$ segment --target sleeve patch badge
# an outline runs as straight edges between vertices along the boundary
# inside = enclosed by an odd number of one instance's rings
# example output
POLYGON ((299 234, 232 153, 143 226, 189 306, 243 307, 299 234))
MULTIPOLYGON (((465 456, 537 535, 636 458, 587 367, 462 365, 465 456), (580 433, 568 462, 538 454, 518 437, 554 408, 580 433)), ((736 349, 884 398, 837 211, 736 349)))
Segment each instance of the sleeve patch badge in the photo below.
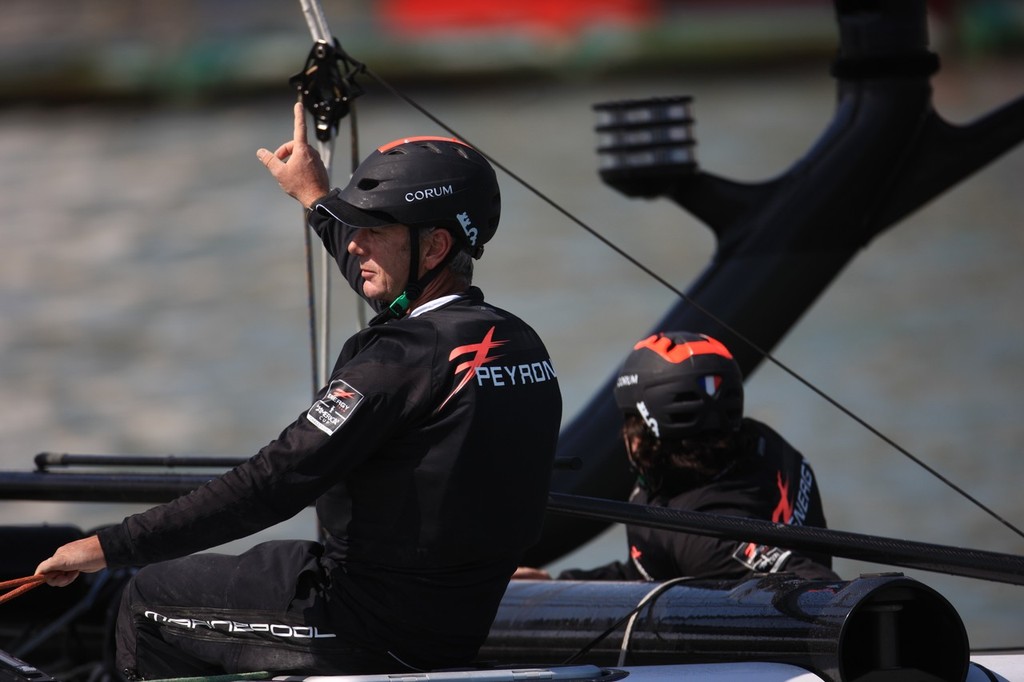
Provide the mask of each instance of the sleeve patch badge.
POLYGON ((791 551, 752 542, 745 542, 740 544, 733 554, 733 558, 754 572, 763 573, 774 573, 781 570, 792 553, 791 551))
POLYGON ((330 385, 324 397, 313 404, 306 415, 307 420, 329 436, 334 434, 354 412, 365 396, 344 381, 335 379, 330 385))

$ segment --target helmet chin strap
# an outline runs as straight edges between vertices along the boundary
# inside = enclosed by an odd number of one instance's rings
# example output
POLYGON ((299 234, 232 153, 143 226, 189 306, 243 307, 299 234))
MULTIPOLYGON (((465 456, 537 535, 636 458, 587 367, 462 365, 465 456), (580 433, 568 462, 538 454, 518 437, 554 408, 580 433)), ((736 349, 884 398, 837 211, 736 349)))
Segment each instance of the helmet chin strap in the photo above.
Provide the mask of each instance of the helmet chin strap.
POLYGON ((403 292, 383 310, 367 323, 369 327, 403 317, 408 311, 412 303, 418 299, 428 285, 434 280, 444 267, 454 256, 456 252, 455 243, 439 264, 417 279, 413 279, 413 273, 418 272, 420 251, 419 227, 409 226, 410 252, 409 279, 403 292))

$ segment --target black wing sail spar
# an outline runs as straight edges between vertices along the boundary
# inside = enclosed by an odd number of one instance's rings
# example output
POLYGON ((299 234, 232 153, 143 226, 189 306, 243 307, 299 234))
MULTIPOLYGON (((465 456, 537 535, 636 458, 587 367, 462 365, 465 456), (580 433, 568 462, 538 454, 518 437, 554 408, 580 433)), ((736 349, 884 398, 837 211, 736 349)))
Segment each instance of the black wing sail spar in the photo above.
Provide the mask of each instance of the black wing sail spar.
MULTIPOLYGON (((747 377, 859 251, 882 232, 1024 140, 1024 96, 969 124, 957 127, 943 120, 933 108, 930 78, 939 68, 937 56, 928 49, 926 0, 863 3, 852 0, 834 0, 841 43, 831 71, 837 82, 837 108, 831 123, 808 153, 780 176, 760 184, 737 183, 697 169, 683 141, 676 153, 657 153, 657 143, 644 142, 640 153, 629 153, 633 139, 659 140, 658 126, 673 125, 657 114, 642 117, 655 123, 641 136, 628 122, 616 130, 616 111, 664 107, 664 99, 601 105, 602 179, 630 197, 668 197, 708 225, 717 237, 717 250, 710 264, 652 330, 684 329, 711 335, 727 344, 747 377)), ((582 462, 578 470, 556 470, 551 483, 554 492, 624 500, 632 487, 617 428, 621 418, 612 398, 611 376, 562 432, 557 456, 582 462)), ((606 523, 548 515, 543 537, 527 558, 526 565, 544 565, 579 547, 607 527, 606 523)), ((688 112, 678 124, 691 125, 688 112)))

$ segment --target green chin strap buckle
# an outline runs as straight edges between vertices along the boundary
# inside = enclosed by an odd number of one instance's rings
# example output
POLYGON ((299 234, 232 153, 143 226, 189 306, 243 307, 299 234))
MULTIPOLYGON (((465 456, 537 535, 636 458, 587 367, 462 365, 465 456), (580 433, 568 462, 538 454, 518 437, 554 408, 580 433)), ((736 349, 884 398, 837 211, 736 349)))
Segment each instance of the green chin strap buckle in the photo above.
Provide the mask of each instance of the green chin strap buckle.
POLYGON ((369 327, 384 323, 394 319, 399 319, 403 317, 411 305, 411 301, 406 292, 404 292, 367 323, 369 327))
POLYGON ((410 306, 410 301, 405 291, 399 296, 387 307, 396 318, 401 318, 406 313, 410 306))

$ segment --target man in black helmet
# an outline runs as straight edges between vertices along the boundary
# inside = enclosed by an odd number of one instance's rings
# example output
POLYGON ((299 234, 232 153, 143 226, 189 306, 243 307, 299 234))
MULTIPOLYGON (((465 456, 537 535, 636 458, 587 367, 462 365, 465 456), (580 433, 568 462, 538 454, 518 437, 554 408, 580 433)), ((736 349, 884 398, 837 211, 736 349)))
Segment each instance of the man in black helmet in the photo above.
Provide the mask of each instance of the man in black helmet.
POLYGON ((538 539, 562 409, 559 388, 547 351, 535 332, 518 318, 485 302, 480 290, 472 286, 472 260, 494 234, 501 208, 494 171, 479 153, 455 139, 405 138, 380 147, 362 163, 344 189, 329 192, 325 167, 307 143, 303 110, 296 104, 294 137, 272 153, 262 148, 257 155, 285 190, 309 209, 309 221, 352 284, 381 314, 344 344, 328 383, 293 423, 249 461, 183 497, 63 547, 37 567, 51 585, 67 585, 80 572, 143 564, 124 592, 118 621, 117 662, 128 677, 151 679, 261 670, 297 674, 382 673, 468 665, 485 639, 500 600, 523 551, 538 539), (324 542, 278 541, 260 544, 239 556, 191 554, 249 534, 290 517, 315 502, 324 542))
MULTIPOLYGON (((709 336, 683 332, 665 332, 638 341, 620 369, 614 390, 616 402, 624 414, 623 434, 627 455, 638 480, 630 499, 633 503, 767 520, 780 523, 826 527, 816 480, 808 462, 773 429, 743 414, 743 385, 740 369, 725 346, 709 336)), ((628 525, 629 559, 588 570, 574 569, 561 572, 558 578, 581 580, 664 580, 685 576, 705 578, 743 578, 757 572, 791 572, 808 579, 836 579, 829 556, 799 552, 755 543, 628 525)), ((515 573, 519 579, 543 579, 551 577, 544 570, 522 567, 515 573)))

